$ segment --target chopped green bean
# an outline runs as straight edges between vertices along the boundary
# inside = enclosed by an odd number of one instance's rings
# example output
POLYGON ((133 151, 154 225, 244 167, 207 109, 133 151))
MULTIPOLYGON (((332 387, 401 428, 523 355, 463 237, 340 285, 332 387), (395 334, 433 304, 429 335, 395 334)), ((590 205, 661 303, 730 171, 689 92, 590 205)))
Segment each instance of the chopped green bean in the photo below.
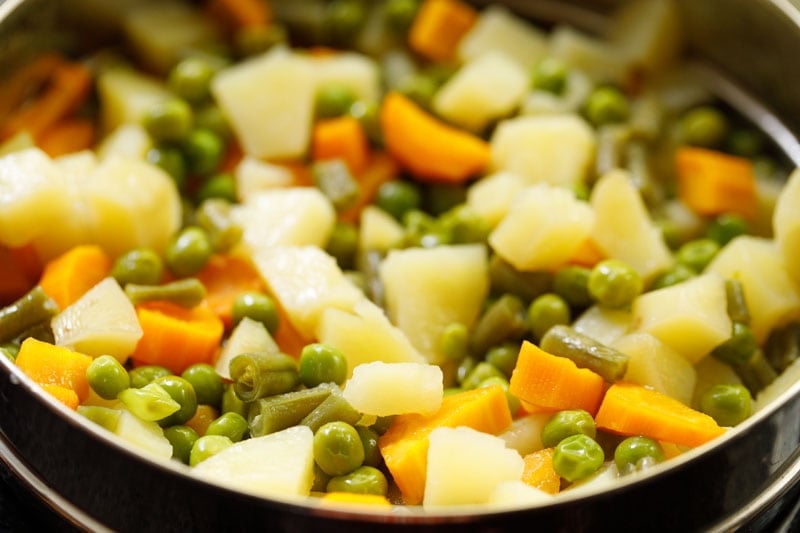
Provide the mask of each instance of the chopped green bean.
POLYGON ((715 357, 724 362, 734 366, 747 363, 758 348, 758 344, 750 327, 743 323, 739 322, 733 322, 733 330, 730 338, 712 350, 711 354, 715 357))
POLYGON ((563 325, 557 325, 549 329, 540 342, 540 347, 545 351, 551 354, 568 358, 574 362, 578 367, 587 368, 602 376, 606 381, 614 382, 623 378, 627 370, 629 357, 621 352, 578 332, 569 326, 563 325))
POLYGON ((28 329, 39 324, 47 322, 60 311, 57 305, 44 291, 41 287, 37 285, 16 301, 0 310, 0 342, 4 343, 12 340, 28 329))
POLYGON ((235 356, 230 363, 230 374, 237 396, 245 402, 249 402, 261 398, 291 391, 300 383, 299 373, 296 361, 290 356, 280 353, 253 352, 235 356))
POLYGON ((782 372, 796 360, 800 355, 800 323, 796 322, 792 322, 780 328, 775 329, 769 334, 764 347, 765 356, 772 367, 778 372, 782 372))
POLYGON ((301 420, 300 424, 310 427, 316 433, 320 428, 326 424, 339 421, 354 425, 361 419, 362 414, 351 405, 344 397, 338 388, 332 388, 331 393, 315 408, 301 420))
POLYGON ((161 301, 168 301, 186 308, 191 308, 201 303, 206 295, 206 288, 196 277, 189 277, 159 285, 143 285, 132 283, 127 283, 124 289, 125 293, 134 305, 156 300, 161 301))
POLYGON ((736 279, 729 278, 725 280, 725 284, 727 308, 727 313, 731 320, 744 324, 749 324, 751 319, 749 310, 744 292, 744 288, 741 282, 736 279))
POLYGON ((317 387, 295 391, 259 399, 249 405, 248 422, 251 435, 255 437, 266 435, 298 424, 331 394, 334 387, 324 384, 317 387))
POLYGON ((477 354, 485 354, 488 349, 493 346, 509 340, 517 340, 523 336, 527 328, 524 305, 519 298, 510 294, 504 294, 489 307, 482 315, 473 329, 470 341, 472 351, 477 354))

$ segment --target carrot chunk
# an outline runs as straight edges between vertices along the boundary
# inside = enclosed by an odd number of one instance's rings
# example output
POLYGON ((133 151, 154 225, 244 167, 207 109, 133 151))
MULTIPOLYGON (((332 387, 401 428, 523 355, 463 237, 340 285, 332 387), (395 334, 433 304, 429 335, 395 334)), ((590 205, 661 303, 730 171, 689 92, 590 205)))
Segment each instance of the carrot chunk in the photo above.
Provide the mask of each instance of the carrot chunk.
POLYGON ((94 245, 78 245, 46 264, 40 282, 40 286, 58 305, 62 310, 76 301, 85 293, 108 275, 112 267, 112 260, 101 247, 94 245))
MULTIPOLYGON (((56 386, 73 391, 80 402, 88 396, 90 388, 86 375, 86 371, 92 360, 92 357, 30 337, 23 341, 16 359, 17 366, 37 384, 56 386)), ((56 389, 56 395, 60 400, 69 395, 56 389)))
POLYGON ((343 116, 324 120, 320 120, 315 123, 312 135, 312 156, 316 160, 340 159, 344 160, 351 172, 355 175, 363 172, 368 163, 369 155, 369 148, 367 138, 359 121, 353 117, 343 116))
POLYGON ((553 466, 553 460, 554 448, 546 448, 530 453, 523 458, 524 462, 524 467, 522 477, 522 481, 531 486, 550 494, 557 494, 560 492, 561 480, 560 476, 555 470, 553 466))
POLYGON ((413 50, 426 57, 435 61, 451 61, 457 58, 458 45, 465 34, 470 30, 477 20, 478 16, 477 11, 466 3, 459 0, 425 0, 421 6, 410 30, 409 43, 413 50))

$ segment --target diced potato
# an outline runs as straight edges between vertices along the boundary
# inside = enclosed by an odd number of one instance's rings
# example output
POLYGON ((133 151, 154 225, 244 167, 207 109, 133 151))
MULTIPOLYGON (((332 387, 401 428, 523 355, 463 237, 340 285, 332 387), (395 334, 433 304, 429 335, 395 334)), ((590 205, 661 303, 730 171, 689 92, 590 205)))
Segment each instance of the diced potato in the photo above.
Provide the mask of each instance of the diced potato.
POLYGON ((608 39, 620 48, 621 53, 634 68, 655 72, 665 67, 676 59, 682 45, 681 24, 677 1, 669 0, 640 0, 624 3, 613 15, 608 32, 608 39))
POLYGON ((519 106, 529 87, 529 76, 525 69, 502 53, 496 52, 488 52, 467 63, 442 86, 436 94, 433 101, 433 110, 450 122, 469 130, 480 133, 493 120, 506 116, 519 106))
POLYGON ((262 249, 280 245, 310 245, 324 247, 333 229, 335 222, 335 211, 330 201, 319 189, 311 187, 293 187, 267 190, 254 193, 245 203, 232 206, 230 213, 232 221, 243 228, 242 244, 252 253, 262 249))
POLYGON ((218 358, 215 363, 216 372, 224 379, 230 380, 230 361, 239 354, 256 352, 273 353, 279 353, 280 349, 262 322, 254 320, 245 316, 235 327, 222 349, 218 358))
POLYGON ((133 352, 143 332, 138 320, 134 306, 116 281, 109 277, 101 281, 72 304, 63 310, 52 319, 51 324, 56 344, 95 357, 105 354, 111 355, 124 363, 133 352))
POLYGON ((316 246, 277 246, 259 249, 253 256, 253 262, 272 293, 286 312, 293 326, 302 334, 308 338, 313 338, 321 313, 328 308, 352 310, 356 304, 363 299, 363 294, 344 276, 335 259, 316 246))
POLYGON ((131 122, 125 122, 116 127, 101 143, 97 149, 97 155, 99 159, 105 159, 113 155, 145 160, 147 153, 153 145, 152 139, 146 131, 140 124, 131 122))
POLYGON ((496 486, 502 482, 520 480, 524 466, 523 459, 516 451, 506 448, 505 443, 501 438, 466 427, 450 428, 441 426, 430 433, 427 461, 427 471, 423 504, 425 508, 439 506, 487 503, 496 486))
POLYGON ((103 129, 106 133, 111 133, 124 124, 140 124, 145 114, 151 107, 172 97, 171 93, 162 81, 135 70, 123 67, 106 69, 100 72, 97 81, 97 91, 100 107, 101 121, 103 129))
POLYGON ((310 58, 314 74, 317 89, 328 84, 335 84, 349 88, 357 99, 369 103, 377 102, 381 92, 381 82, 379 66, 374 60, 362 54, 353 52, 342 52, 332 55, 325 55, 310 58))
POLYGON ((490 494, 487 502, 489 505, 490 510, 502 510, 521 507, 526 507, 538 504, 546 504, 552 501, 553 495, 532 486, 520 480, 512 480, 498 483, 490 494))
POLYGON ((623 380, 651 388, 674 398, 690 406, 695 386, 696 376, 694 366, 681 355, 655 337, 647 333, 632 333, 621 338, 613 343, 612 347, 629 356, 628 368, 623 380))
POLYGON ((800 211, 797 207, 800 203, 800 168, 790 175, 776 203, 772 223, 775 239, 783 257, 787 271, 794 281, 800 284, 800 211))
POLYGON ((585 311, 573 322, 572 326, 575 331, 592 338, 601 343, 611 345, 615 341, 627 333, 631 326, 632 319, 632 315, 630 311, 625 309, 613 309, 595 305, 590 307, 585 311))
POLYGON ((518 194, 525 186, 524 179, 508 172, 499 172, 480 179, 470 186, 467 192, 467 205, 485 220, 493 229, 508 212, 511 205, 518 194))
POLYGON ((738 385, 742 384, 741 380, 733 368, 715 357, 705 357, 695 365, 696 382, 691 405, 690 406, 696 409, 700 409, 700 399, 705 392, 712 387, 719 384, 733 384, 738 385))
POLYGON ((497 127, 491 138, 492 165, 495 171, 504 170, 520 176, 530 183, 544 182, 555 185, 570 187, 584 182, 596 148, 596 140, 592 129, 582 118, 574 114, 563 115, 523 116, 502 121, 497 127))
POLYGON ((633 324, 636 331, 649 333, 682 355, 691 363, 695 363, 707 355, 712 349, 731 337, 732 323, 727 312, 727 303, 724 278, 715 272, 710 272, 675 285, 645 293, 633 301, 633 324))
POLYGON ((593 37, 570 26, 557 26, 550 35, 550 55, 563 61, 572 68, 583 71, 594 81, 598 83, 612 83, 624 85, 631 73, 631 69, 621 49, 610 42, 593 37))
POLYGON ((314 108, 316 75, 311 60, 301 55, 289 52, 284 49, 276 49, 257 57, 224 69, 214 77, 211 89, 216 100, 226 115, 246 154, 267 159, 274 159, 302 157, 307 151, 314 108))
POLYGON ((572 191, 561 187, 541 183, 526 188, 518 192, 508 212, 489 236, 489 242, 496 253, 518 270, 527 271, 550 270, 561 266, 571 259, 590 233, 594 222, 594 214, 588 203, 577 199, 572 191))
POLYGON ((591 197, 591 203, 595 213, 595 223, 591 237, 607 257, 624 261, 639 273, 645 281, 652 279, 656 274, 665 270, 672 264, 673 258, 663 238, 660 230, 653 222, 639 193, 633 184, 628 173, 621 170, 614 170, 602 176, 594 186, 591 197))
POLYGON ((380 278, 384 286, 386 306, 390 320, 406 334, 414 347, 433 363, 443 362, 445 358, 440 349, 440 339, 443 329, 453 323, 460 323, 470 327, 478 317, 488 290, 488 268, 487 251, 483 245, 457 245, 431 248, 413 248, 390 251, 380 268, 380 278))
POLYGON ((427 360, 419 353, 402 331, 391 323, 381 308, 363 297, 350 311, 337 308, 328 308, 321 313, 316 331, 316 338, 321 342, 336 347, 346 356, 349 375, 357 366, 376 361, 391 363, 407 362, 416 363, 423 363, 427 360))
POLYGON ((547 38, 540 30, 525 20, 512 14, 507 8, 496 4, 489 4, 480 14, 475 24, 460 41, 458 52, 459 59, 464 63, 473 60, 481 54, 492 52, 499 52, 503 53, 527 70, 533 68, 547 52, 547 38))
POLYGON ((164 436, 162 428, 155 422, 143 421, 123 408, 120 413, 114 433, 125 441, 134 451, 145 454, 151 457, 167 460, 171 459, 173 448, 169 440, 164 436))
POLYGON ((774 241, 753 236, 740 236, 729 243, 721 250, 705 270, 717 273, 724 277, 739 280, 742 284, 751 319, 750 327, 759 343, 763 342, 772 329, 783 325, 791 319, 797 317, 800 306, 800 298, 797 285, 792 281, 786 268, 784 258, 774 241))
POLYGON ((380 361, 358 365, 354 370, 343 392, 343 397, 355 408, 365 415, 387 416, 410 413, 418 413, 426 416, 434 414, 441 406, 443 394, 443 372, 438 366, 425 363, 385 363, 380 361))
POLYGON ((387 212, 375 206, 369 205, 362 210, 360 217, 358 249, 364 251, 372 250, 387 251, 403 242, 405 234, 403 226, 387 212))
POLYGON ((260 160, 250 156, 244 156, 235 169, 234 174, 238 199, 245 203, 259 192, 275 188, 288 187, 293 184, 294 178, 290 170, 285 167, 260 160))
POLYGON ((510 427, 498 435, 501 438, 505 441, 507 447, 515 450, 523 457, 529 454, 542 449, 541 433, 544 426, 552 417, 552 413, 548 412, 530 414, 514 419, 510 427))
POLYGON ((294 497, 308 496, 314 479, 313 433, 308 426, 298 425, 269 435, 242 440, 199 463, 190 470, 192 474, 204 480, 257 496, 284 499, 294 497))

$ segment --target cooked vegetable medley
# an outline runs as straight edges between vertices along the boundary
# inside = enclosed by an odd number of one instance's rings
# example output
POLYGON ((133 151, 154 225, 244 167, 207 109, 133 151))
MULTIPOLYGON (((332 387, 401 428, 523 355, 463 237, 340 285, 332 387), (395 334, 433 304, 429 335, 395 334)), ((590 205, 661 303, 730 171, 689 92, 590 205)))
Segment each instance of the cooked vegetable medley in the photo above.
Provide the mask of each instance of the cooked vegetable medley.
POLYGON ((632 476, 716 439, 776 397, 800 376, 800 174, 786 172, 783 158, 759 130, 714 95, 683 56, 678 12, 670 0, 641 0, 620 6, 602 36, 563 25, 539 27, 497 4, 480 9, 462 0, 209 0, 188 3, 129 0, 97 17, 98 1, 80 0, 71 14, 80 34, 103 41, 88 51, 74 34, 62 50, 43 52, 6 78, 0 90, 0 338, 3 354, 56 399, 150 457, 182 463, 190 475, 269 498, 314 497, 337 505, 362 504, 379 511, 394 505, 535 505, 580 487, 632 476))

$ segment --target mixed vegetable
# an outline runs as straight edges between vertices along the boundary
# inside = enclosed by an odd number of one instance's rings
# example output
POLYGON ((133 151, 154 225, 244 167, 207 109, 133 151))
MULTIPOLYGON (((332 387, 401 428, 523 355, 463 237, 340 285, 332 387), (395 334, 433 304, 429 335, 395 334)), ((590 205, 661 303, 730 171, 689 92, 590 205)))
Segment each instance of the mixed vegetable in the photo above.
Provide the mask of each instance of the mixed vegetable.
POLYGON ((671 0, 642 0, 621 6, 600 37, 561 24, 544 30, 495 4, 480 10, 461 0, 292 0, 210 0, 192 3, 127 0, 109 13, 92 0, 80 0, 71 14, 74 24, 94 24, 84 37, 123 36, 87 53, 73 34, 60 52, 43 52, 0 86, 0 338, 3 354, 63 404, 124 439, 132 450, 184 464, 191 475, 267 497, 319 496, 322 502, 373 506, 534 505, 561 493, 639 473, 723 435, 778 395, 800 376, 800 258, 798 254, 800 175, 788 175, 769 139, 711 93, 683 57, 678 13, 671 0))

